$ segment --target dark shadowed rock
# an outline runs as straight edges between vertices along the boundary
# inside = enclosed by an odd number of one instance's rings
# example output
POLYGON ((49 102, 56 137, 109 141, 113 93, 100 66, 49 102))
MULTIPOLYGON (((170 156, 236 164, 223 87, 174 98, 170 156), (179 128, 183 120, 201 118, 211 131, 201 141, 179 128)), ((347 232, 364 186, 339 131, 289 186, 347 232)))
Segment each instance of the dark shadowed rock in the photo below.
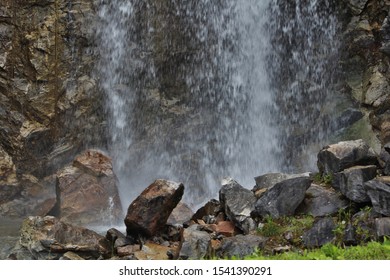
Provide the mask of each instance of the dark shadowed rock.
POLYGON ((184 260, 193 259, 195 260, 204 258, 208 255, 210 248, 211 239, 210 235, 206 232, 200 230, 201 226, 197 225, 193 225, 188 228, 184 229, 183 238, 183 243, 180 251, 179 258, 184 260))
POLYGON ((306 192, 305 198, 304 200, 297 210, 297 212, 302 214, 311 215, 315 217, 322 217, 336 213, 340 210, 348 206, 349 202, 341 197, 341 195, 337 193, 333 190, 318 185, 312 184, 306 192))
POLYGON ((65 167, 57 173, 57 194, 59 199, 58 204, 58 214, 63 221, 79 225, 91 225, 116 224, 120 219, 122 215, 122 210, 117 187, 117 180, 112 170, 111 159, 99 152, 94 150, 89 150, 77 157, 73 164, 65 167))
MULTIPOLYGON (((29 252, 31 259, 59 259, 65 252, 72 252, 82 257, 96 259, 102 256, 107 256, 111 253, 109 244, 104 237, 88 229, 71 225, 63 222, 52 216, 44 217, 28 217, 23 223, 20 232, 20 240, 17 246, 21 252, 29 252)), ((25 259, 26 255, 21 254, 17 251, 13 254, 19 259, 25 259)))
POLYGON ((191 220, 191 219, 194 214, 190 207, 184 203, 180 202, 179 203, 172 212, 168 219, 167 223, 170 224, 183 224, 191 220))
POLYGON ((372 204, 375 211, 386 216, 390 216, 390 177, 380 177, 380 179, 376 179, 366 182, 365 185, 367 192, 372 204))
POLYGON ((333 220, 333 219, 329 217, 330 218, 324 218, 319 220, 315 223, 311 229, 304 233, 303 238, 303 240, 305 247, 310 248, 320 247, 334 240, 335 236, 334 231, 336 227, 336 225, 333 220))
POLYGON ((128 208, 127 214, 125 220, 127 235, 137 235, 139 234, 149 236, 153 236, 161 230, 163 229, 167 221, 173 210, 181 200, 184 192, 184 184, 159 179, 154 182, 141 193, 131 204, 128 208))
POLYGON ((389 176, 390 174, 390 143, 386 143, 383 147, 380 153, 379 158, 379 162, 382 169, 383 175, 389 176))
POLYGON ((205 204, 205 205, 198 209, 194 215, 192 216, 192 220, 197 221, 197 220, 201 220, 207 217, 214 217, 218 216, 218 214, 224 211, 222 207, 220 202, 217 200, 213 199, 209 201, 205 204))
POLYGON ((268 190, 259 198, 255 204, 255 209, 251 212, 252 216, 257 217, 264 217, 268 215, 272 217, 277 218, 281 216, 289 216, 294 215, 296 208, 301 204, 304 199, 306 191, 310 187, 311 183, 311 179, 307 177, 300 177, 296 178, 288 179, 279 183, 278 183, 268 190))
POLYGON ((239 235, 232 237, 224 238, 216 252, 216 255, 220 258, 230 258, 235 257, 242 258, 249 255, 254 253, 257 249, 263 249, 267 240, 268 239, 260 236, 250 235, 239 235))
POLYGON ((254 195, 250 190, 246 189, 239 184, 233 179, 229 178, 230 179, 224 179, 222 183, 222 187, 219 192, 219 199, 227 217, 234 223, 237 228, 241 229, 244 233, 248 233, 256 228, 255 222, 253 220, 250 216, 251 212, 254 208, 254 206, 256 199, 254 195))
POLYGON ((367 166, 356 166, 346 169, 341 172, 334 174, 333 187, 338 190, 350 200, 358 203, 369 202, 370 200, 368 196, 365 188, 364 183, 375 178, 377 174, 377 167, 374 165, 367 166))
POLYGON ((356 140, 352 141, 346 141, 324 147, 318 154, 318 160, 317 164, 320 172, 327 174, 332 174, 343 170, 350 167, 358 165, 371 165, 377 163, 377 159, 373 149, 368 146, 363 140, 356 140))

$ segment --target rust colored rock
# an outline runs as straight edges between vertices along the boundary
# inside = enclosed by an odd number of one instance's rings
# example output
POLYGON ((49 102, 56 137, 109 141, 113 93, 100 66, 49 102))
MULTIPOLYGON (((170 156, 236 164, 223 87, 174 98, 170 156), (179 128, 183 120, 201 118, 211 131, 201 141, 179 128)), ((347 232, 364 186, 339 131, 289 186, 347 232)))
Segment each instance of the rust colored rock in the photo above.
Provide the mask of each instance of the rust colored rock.
POLYGON ((216 226, 216 232, 227 237, 231 237, 237 234, 238 232, 238 231, 234 224, 230 221, 220 221, 216 226))
POLYGON ((122 214, 122 210, 117 187, 117 181, 112 169, 111 160, 107 157, 97 151, 92 150, 88 150, 76 159, 73 166, 68 166, 59 171, 57 175, 57 191, 59 199, 58 208, 59 215, 64 221, 79 225, 86 225, 95 224, 99 225, 106 224, 116 224, 120 219, 122 214))
POLYGON ((77 167, 85 172, 97 177, 108 176, 113 176, 112 164, 112 160, 101 152, 97 150, 88 150, 80 155, 76 157, 73 163, 73 166, 77 167))
POLYGON ((182 198, 184 191, 184 184, 159 179, 154 182, 141 193, 129 206, 125 220, 128 235, 137 235, 139 234, 147 236, 153 236, 161 230, 165 225, 174 208, 175 208, 182 198))

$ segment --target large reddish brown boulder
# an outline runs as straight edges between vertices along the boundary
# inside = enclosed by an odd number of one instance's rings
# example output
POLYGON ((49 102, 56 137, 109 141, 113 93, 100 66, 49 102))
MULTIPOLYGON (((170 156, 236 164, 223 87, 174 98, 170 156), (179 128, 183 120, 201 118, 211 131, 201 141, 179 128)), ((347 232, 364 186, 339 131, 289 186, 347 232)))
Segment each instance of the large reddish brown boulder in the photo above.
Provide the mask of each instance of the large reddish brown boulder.
POLYGON ((165 225, 174 208, 175 208, 182 198, 184 191, 184 185, 180 183, 159 179, 154 182, 141 193, 131 204, 128 209, 125 221, 128 235, 137 235, 139 234, 147 236, 155 236, 165 225))
POLYGON ((57 173, 58 215, 62 220, 73 224, 82 225, 107 225, 116 224, 120 221, 122 214, 122 210, 117 185, 117 180, 112 170, 112 166, 111 159, 100 152, 95 150, 89 150, 76 158, 72 165, 67 166, 57 173))

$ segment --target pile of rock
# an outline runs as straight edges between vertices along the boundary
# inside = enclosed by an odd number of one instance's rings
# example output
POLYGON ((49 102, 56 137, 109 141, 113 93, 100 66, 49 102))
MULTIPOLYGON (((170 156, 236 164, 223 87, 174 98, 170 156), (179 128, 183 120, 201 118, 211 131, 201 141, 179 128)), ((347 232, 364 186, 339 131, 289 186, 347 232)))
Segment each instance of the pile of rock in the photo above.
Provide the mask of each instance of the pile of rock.
MULTIPOLYGON (((184 204, 180 202, 184 192, 184 184, 163 180, 157 180, 148 187, 130 204, 125 219, 126 233, 114 228, 108 230, 105 237, 84 228, 71 225, 70 217, 75 216, 80 221, 80 212, 69 216, 65 201, 60 204, 60 219, 49 216, 45 217, 29 217, 23 224, 21 231, 21 238, 10 258, 21 259, 99 259, 199 259, 215 257, 223 258, 236 256, 242 257, 269 246, 268 237, 262 236, 259 230, 270 218, 276 220, 288 216, 311 215, 315 220, 313 226, 305 230, 301 238, 301 247, 309 248, 321 246, 338 238, 338 242, 353 244, 390 235, 390 177, 386 176, 386 166, 390 163, 383 154, 379 159, 368 145, 360 140, 339 143, 325 147, 318 153, 318 165, 321 177, 333 178, 331 184, 325 184, 317 181, 312 174, 290 174, 276 173, 266 174, 255 178, 256 186, 250 191, 231 178, 223 180, 219 195, 219 200, 212 199, 194 213, 184 204), (372 207, 370 211, 360 209, 372 207)), ((76 159, 72 166, 64 170, 59 177, 58 191, 66 192, 64 186, 71 187, 74 182, 93 175, 93 181, 98 189, 104 189, 98 183, 113 175, 112 169, 103 155, 90 151, 76 159), (68 169, 77 171, 67 172, 68 169)), ((284 239, 280 244, 272 244, 272 251, 276 252, 293 249, 294 244, 288 234, 283 233, 284 239)), ((97 216, 92 212, 87 212, 85 216, 97 216)), ((69 201, 78 201, 75 197, 69 201)))

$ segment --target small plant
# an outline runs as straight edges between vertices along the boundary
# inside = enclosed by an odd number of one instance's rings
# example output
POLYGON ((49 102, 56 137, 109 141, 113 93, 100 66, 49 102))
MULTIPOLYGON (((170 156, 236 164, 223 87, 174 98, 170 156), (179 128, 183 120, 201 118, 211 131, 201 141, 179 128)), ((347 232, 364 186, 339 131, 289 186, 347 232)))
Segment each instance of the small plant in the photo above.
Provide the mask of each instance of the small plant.
POLYGON ((329 185, 331 185, 333 181, 333 176, 330 172, 329 174, 325 174, 323 177, 323 180, 324 184, 329 185))
POLYGON ((262 228, 261 228, 259 233, 264 236, 266 237, 270 237, 279 236, 281 233, 282 235, 282 226, 275 222, 273 218, 271 216, 267 216, 265 219, 265 223, 262 228))
POLYGON ((333 181, 333 175, 331 173, 327 174, 316 173, 312 178, 313 178, 314 183, 319 184, 331 185, 333 181))

